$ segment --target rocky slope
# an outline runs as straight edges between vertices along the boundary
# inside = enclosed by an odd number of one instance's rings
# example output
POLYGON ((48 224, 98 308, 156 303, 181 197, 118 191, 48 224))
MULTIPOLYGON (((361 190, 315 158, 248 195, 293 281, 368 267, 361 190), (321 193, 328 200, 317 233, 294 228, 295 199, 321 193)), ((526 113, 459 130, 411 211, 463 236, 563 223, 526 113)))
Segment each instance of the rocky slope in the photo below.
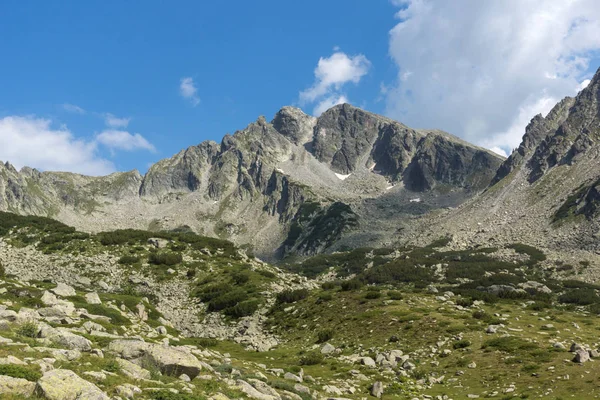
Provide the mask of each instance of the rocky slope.
POLYGON ((17 171, 8 163, 0 165, 0 209, 25 214, 51 216, 87 232, 123 228, 138 228, 156 230, 181 228, 247 245, 264 258, 283 257, 291 254, 308 255, 359 243, 383 244, 407 219, 432 209, 458 205, 487 186, 503 161, 500 157, 441 131, 414 130, 394 121, 344 104, 332 108, 316 119, 292 107, 282 108, 270 123, 263 117, 233 135, 226 135, 220 143, 204 142, 154 164, 143 177, 136 171, 115 174, 105 177, 90 177, 60 172, 41 172, 28 168, 17 171))
MULTIPOLYGON (((421 219, 422 229, 412 234, 424 243, 433 238, 448 235, 454 237, 451 246, 462 247, 481 244, 492 245, 515 242, 522 242, 544 248, 558 261, 562 260, 569 263, 589 262, 595 265, 598 261, 600 226, 598 222, 598 184, 600 177, 600 165, 597 161, 600 154, 600 72, 597 72, 589 86, 573 98, 566 98, 556 105, 546 117, 539 115, 533 118, 527 128, 521 144, 500 167, 490 186, 479 196, 452 210, 448 210, 421 219)), ((597 274, 595 270, 589 273, 597 274)))

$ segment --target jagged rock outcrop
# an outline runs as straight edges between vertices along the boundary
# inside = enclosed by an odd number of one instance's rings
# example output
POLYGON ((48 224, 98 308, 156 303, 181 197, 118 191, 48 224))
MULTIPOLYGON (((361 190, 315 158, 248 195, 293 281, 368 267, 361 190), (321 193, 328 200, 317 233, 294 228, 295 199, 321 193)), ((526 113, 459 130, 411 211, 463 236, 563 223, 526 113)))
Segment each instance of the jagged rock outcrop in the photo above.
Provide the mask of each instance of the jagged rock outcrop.
POLYGON ((443 232, 453 237, 452 245, 460 247, 481 244, 488 246, 519 242, 545 249, 549 252, 570 253, 573 259, 594 262, 600 249, 600 224, 598 220, 600 200, 600 165, 597 161, 600 154, 600 69, 586 88, 574 98, 567 97, 560 102, 544 117, 540 115, 535 116, 527 127, 521 144, 499 168, 488 189, 455 210, 449 210, 433 219, 424 218, 421 222, 422 229, 413 230, 410 235, 422 243, 443 232))
MULTIPOLYGON (((395 207, 398 211, 394 218, 402 222, 405 209, 415 197, 427 194, 427 204, 417 212, 459 204, 487 186, 502 160, 499 156, 471 145, 444 132, 415 130, 393 120, 344 104, 333 107, 316 119, 293 107, 282 107, 270 123, 263 117, 231 135, 225 135, 220 144, 208 141, 182 151, 171 158, 156 162, 143 177, 136 171, 117 173, 104 177, 92 177, 60 172, 41 172, 27 167, 18 172, 10 163, 0 165, 0 209, 23 214, 50 216, 82 230, 91 231, 131 228, 156 230, 181 228, 251 246, 260 257, 270 258, 278 248, 280 257, 291 253, 310 254, 327 251, 349 232, 360 232, 362 226, 372 228, 379 225, 371 207, 377 202, 377 210, 395 207), (320 211, 301 217, 301 205, 314 202, 320 211), (331 212, 339 209, 337 203, 344 205, 344 213, 331 212), (448 201, 448 189, 454 193, 448 201)), ((390 225, 380 226, 381 231, 391 233, 392 221, 385 221, 390 225)), ((380 242, 384 234, 370 238, 380 242)))

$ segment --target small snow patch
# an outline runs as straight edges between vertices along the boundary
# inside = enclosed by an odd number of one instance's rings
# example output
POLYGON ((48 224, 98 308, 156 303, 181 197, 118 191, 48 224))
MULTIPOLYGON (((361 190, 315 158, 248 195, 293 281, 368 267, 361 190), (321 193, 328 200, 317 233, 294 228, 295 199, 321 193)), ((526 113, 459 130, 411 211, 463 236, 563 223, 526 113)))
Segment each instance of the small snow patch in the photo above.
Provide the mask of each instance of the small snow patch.
POLYGON ((390 185, 392 186, 388 186, 386 189, 386 190, 390 190, 390 189, 394 188, 394 185, 390 185))
POLYGON ((421 199, 419 198, 413 198, 415 199, 410 199, 411 204, 412 203, 417 202, 415 203, 421 202, 421 199))
POLYGON ((340 174, 336 173, 335 174, 339 179, 343 181, 348 178, 351 174, 345 175, 340 174))
POLYGON ((285 173, 282 169, 278 168, 276 168, 276 171, 282 174, 286 174, 285 173))

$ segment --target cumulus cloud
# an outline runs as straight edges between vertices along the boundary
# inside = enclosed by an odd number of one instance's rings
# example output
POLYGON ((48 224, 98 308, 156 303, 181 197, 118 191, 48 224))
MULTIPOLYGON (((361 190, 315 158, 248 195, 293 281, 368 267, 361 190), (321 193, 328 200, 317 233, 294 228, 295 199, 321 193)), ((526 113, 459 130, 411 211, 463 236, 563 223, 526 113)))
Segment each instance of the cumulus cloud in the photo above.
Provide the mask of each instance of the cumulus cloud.
POLYGON ((9 161, 18 168, 25 166, 32 166, 43 170, 68 171, 91 175, 103 175, 116 171, 113 163, 98 156, 95 142, 77 139, 67 128, 53 128, 50 120, 32 117, 9 116, 0 119, 0 160, 9 161))
POLYGON ((76 105, 67 103, 65 103, 61 105, 63 109, 64 110, 68 112, 78 114, 82 114, 80 115, 86 114, 86 110, 76 105))
POLYGON ((362 54, 350 56, 336 49, 333 54, 329 57, 319 59, 317 66, 314 71, 315 81, 313 85, 299 94, 301 104, 313 103, 317 103, 312 114, 319 115, 328 108, 341 102, 348 102, 348 98, 340 92, 346 84, 351 83, 358 84, 362 77, 367 74, 371 65, 370 61, 362 54))
POLYGON ((197 88, 192 77, 185 77, 181 79, 179 88, 181 96, 186 99, 190 101, 191 105, 195 107, 200 103, 200 99, 197 93, 197 88))
POLYGON ((130 124, 131 118, 119 118, 110 113, 106 113, 104 116, 106 125, 110 127, 118 128, 121 127, 126 127, 130 124))
POLYGON ((394 4, 401 7, 397 14, 399 22, 390 32, 389 51, 398 68, 397 84, 386 93, 386 114, 413 126, 444 129, 478 144, 506 152, 518 146, 527 124, 536 113, 547 113, 556 102, 582 88, 589 76, 589 64, 594 51, 600 49, 600 9, 594 0, 546 0, 541 8, 538 0, 479 1, 461 0, 450 2, 443 0, 393 0, 394 4))
POLYGON ((341 104, 348 103, 348 99, 343 95, 332 95, 334 96, 327 97, 318 103, 315 107, 313 113, 314 115, 318 116, 330 108, 336 105, 341 104))
POLYGON ((105 130, 96 137, 97 142, 112 150, 123 150, 127 151, 142 150, 147 150, 152 152, 156 152, 156 148, 151 143, 138 133, 132 134, 126 131, 116 130, 105 130))

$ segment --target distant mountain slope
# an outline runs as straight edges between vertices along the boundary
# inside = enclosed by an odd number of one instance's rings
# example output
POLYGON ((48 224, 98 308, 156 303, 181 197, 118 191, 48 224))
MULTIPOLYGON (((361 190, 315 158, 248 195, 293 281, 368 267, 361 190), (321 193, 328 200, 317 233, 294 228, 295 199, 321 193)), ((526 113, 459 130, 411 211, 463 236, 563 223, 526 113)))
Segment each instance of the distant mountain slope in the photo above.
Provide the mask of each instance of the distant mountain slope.
POLYGON ((574 98, 566 98, 557 104, 547 116, 536 115, 527 127, 522 143, 500 167, 489 188, 480 195, 455 209, 421 220, 422 231, 412 233, 424 242, 440 234, 453 235, 453 245, 460 246, 479 244, 491 245, 518 241, 570 254, 575 262, 597 258, 596 253, 600 251, 600 231, 599 216, 600 194, 600 73, 599 69, 589 85, 574 98))
POLYGON ((393 120, 345 104, 331 108, 316 119, 293 107, 283 107, 269 123, 263 116, 234 135, 226 135, 220 144, 208 141, 182 151, 171 158, 156 162, 143 177, 136 171, 115 174, 105 177, 91 177, 59 172, 41 172, 28 168, 17 171, 9 164, 0 164, 0 209, 19 213, 51 216, 83 230, 94 231, 129 227, 149 229, 190 228, 200 233, 229 239, 240 245, 249 245, 262 257, 315 254, 335 247, 384 243, 404 223, 413 216, 441 207, 457 205, 488 186, 502 162, 502 158, 441 131, 415 130, 393 120))

